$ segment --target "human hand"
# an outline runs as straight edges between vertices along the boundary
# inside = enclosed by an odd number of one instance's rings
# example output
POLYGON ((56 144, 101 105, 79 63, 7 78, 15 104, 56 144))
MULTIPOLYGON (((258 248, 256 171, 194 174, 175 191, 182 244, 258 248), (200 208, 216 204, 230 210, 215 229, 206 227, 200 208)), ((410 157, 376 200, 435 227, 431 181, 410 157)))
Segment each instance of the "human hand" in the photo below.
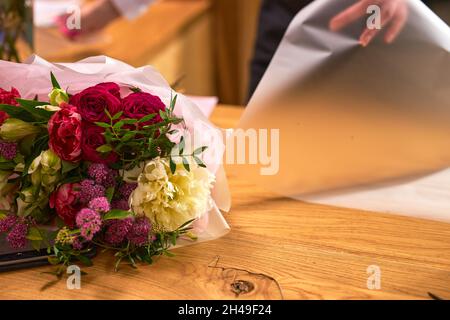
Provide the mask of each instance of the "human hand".
POLYGON ((92 33, 101 29, 121 15, 109 0, 100 0, 91 2, 81 8, 81 29, 76 29, 72 30, 67 27, 67 20, 71 16, 68 14, 58 17, 56 21, 61 32, 68 38, 73 39, 83 34, 87 34, 92 33))
POLYGON ((99 30, 103 28, 111 22, 120 16, 119 12, 109 0, 98 0, 88 4, 83 7, 81 11, 81 24, 83 33, 91 33, 99 30))
MULTIPOLYGON (((381 11, 381 28, 387 28, 387 29, 384 35, 384 41, 387 43, 392 43, 400 33, 406 23, 408 15, 408 7, 405 0, 357 0, 359 1, 333 17, 330 21, 329 26, 332 31, 338 31, 353 22, 363 17, 367 14, 367 8, 372 5, 376 5, 380 7, 381 11)), ((370 29, 366 27, 362 33, 359 40, 362 46, 367 46, 372 40, 381 30, 381 29, 370 29)))

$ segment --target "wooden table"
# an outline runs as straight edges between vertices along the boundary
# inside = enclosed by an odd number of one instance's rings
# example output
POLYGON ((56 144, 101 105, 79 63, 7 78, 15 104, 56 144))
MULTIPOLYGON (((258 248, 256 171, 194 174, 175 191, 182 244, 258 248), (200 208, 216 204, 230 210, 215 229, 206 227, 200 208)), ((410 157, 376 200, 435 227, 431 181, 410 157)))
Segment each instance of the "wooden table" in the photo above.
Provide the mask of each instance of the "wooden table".
MULTIPOLYGON (((42 292, 42 287, 54 280, 53 276, 41 273, 51 270, 51 266, 0 274, 0 298, 15 299, 29 298, 34 299, 212 299, 237 298, 230 286, 240 280, 250 281, 256 287, 249 293, 239 295, 239 299, 361 299, 429 299, 428 291, 442 298, 450 299, 450 225, 436 222, 305 203, 278 197, 242 179, 229 167, 227 172, 232 193, 233 205, 231 212, 225 215, 232 228, 231 232, 218 240, 178 249, 174 258, 162 257, 153 266, 142 266, 136 270, 126 266, 116 273, 112 269, 113 257, 109 254, 101 254, 95 260, 95 266, 84 269, 89 274, 82 278, 81 290, 67 290, 65 280, 55 283, 42 292), (381 268, 381 290, 371 290, 367 288, 367 269, 371 264, 381 268)), ((243 109, 221 106, 213 114, 212 120, 221 127, 233 127, 243 109)))

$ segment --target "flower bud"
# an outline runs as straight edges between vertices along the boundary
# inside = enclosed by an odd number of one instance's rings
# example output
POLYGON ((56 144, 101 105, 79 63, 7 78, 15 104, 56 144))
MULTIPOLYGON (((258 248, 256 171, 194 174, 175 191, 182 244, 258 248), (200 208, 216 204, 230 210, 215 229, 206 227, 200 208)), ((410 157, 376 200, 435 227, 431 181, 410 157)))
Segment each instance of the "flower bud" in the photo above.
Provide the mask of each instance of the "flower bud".
POLYGON ((65 102, 65 103, 69 102, 69 97, 66 91, 61 89, 55 88, 49 93, 50 104, 54 106, 58 106, 62 103, 65 102))
POLYGON ((40 130, 39 128, 31 124, 18 119, 12 118, 8 118, 3 124, 0 128, 0 138, 7 141, 18 141, 30 135, 38 133, 40 130))

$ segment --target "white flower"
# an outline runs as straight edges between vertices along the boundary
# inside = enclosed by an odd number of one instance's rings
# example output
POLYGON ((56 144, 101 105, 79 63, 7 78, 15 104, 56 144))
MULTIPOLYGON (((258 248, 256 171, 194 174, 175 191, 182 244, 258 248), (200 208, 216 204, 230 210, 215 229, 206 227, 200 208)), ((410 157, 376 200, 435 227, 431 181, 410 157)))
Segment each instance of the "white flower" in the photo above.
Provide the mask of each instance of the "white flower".
POLYGON ((138 186, 131 196, 130 203, 132 210, 139 216, 146 216, 153 224, 155 228, 165 231, 173 231, 189 220, 197 219, 208 212, 212 207, 213 201, 211 197, 211 191, 215 178, 207 169, 200 167, 193 163, 190 164, 190 171, 187 171, 182 164, 178 164, 174 174, 171 173, 169 162, 167 159, 156 158, 145 165, 143 172, 139 175, 138 182, 138 186))

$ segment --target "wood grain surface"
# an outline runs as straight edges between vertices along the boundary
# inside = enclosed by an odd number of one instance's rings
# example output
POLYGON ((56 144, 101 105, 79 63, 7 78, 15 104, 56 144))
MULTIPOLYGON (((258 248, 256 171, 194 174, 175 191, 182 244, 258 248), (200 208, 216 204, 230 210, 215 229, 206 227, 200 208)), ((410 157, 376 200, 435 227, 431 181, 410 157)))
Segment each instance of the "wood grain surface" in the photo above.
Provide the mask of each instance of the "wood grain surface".
MULTIPOLYGON (((305 203, 279 197, 256 186, 237 175, 231 166, 227 171, 233 202, 232 210, 225 215, 231 226, 231 232, 218 240, 177 249, 173 258, 162 257, 153 266, 141 266, 138 270, 124 265, 118 273, 113 272, 113 257, 108 253, 100 254, 95 260, 95 266, 83 269, 89 275, 83 276, 80 290, 67 290, 65 279, 52 284, 54 277, 41 272, 52 271, 52 266, 0 274, 0 298, 7 299, 257 299, 429 299, 429 292, 443 298, 450 299, 450 224, 305 203), (369 290, 367 286, 367 269, 371 264, 381 268, 381 289, 369 290)), ((221 106, 213 113, 213 121, 223 127, 233 127, 243 109, 221 106)))

